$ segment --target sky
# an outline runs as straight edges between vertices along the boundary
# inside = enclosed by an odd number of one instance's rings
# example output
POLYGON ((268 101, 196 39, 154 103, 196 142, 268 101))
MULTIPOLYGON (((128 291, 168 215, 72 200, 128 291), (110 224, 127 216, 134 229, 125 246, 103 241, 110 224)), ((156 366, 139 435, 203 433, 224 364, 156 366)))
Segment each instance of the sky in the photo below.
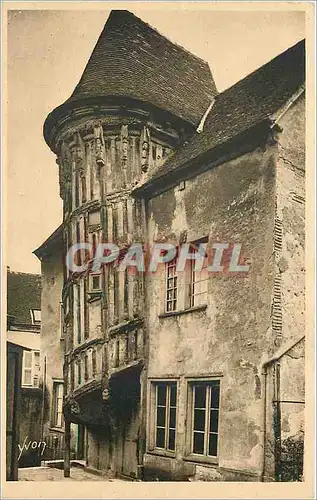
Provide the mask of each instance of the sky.
MULTIPOLYGON (((62 207, 59 195, 58 172, 54 154, 50 151, 43 138, 43 124, 48 113, 67 99, 75 88, 111 10, 67 10, 17 10, 8 12, 7 85, 8 89, 6 190, 7 205, 6 238, 7 265, 14 271, 40 273, 40 262, 32 253, 56 228, 62 222, 62 207)), ((208 62, 212 71, 218 91, 222 91, 305 37, 305 20, 303 12, 289 11, 197 11, 175 8, 167 13, 156 4, 156 8, 140 10, 129 6, 129 10, 169 38, 208 62)))

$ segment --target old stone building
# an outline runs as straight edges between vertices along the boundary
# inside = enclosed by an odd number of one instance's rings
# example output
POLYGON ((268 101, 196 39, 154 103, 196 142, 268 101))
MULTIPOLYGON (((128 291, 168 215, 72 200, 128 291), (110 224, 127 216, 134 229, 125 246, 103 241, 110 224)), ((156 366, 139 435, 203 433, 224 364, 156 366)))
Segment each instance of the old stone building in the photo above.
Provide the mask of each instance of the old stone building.
POLYGON ((77 252, 77 266, 89 265, 100 242, 111 242, 121 248, 117 261, 101 267, 100 271, 73 273, 65 266, 62 292, 64 336, 64 408, 66 448, 65 470, 68 474, 70 423, 87 427, 87 465, 106 473, 145 479, 182 480, 192 479, 260 481, 302 479, 304 420, 304 287, 305 45, 303 40, 219 95, 207 63, 173 43, 128 11, 112 11, 80 80, 71 97, 46 117, 43 137, 57 158, 64 211, 62 228, 65 256, 74 243, 89 242, 92 252, 77 252), (177 259, 159 265, 156 273, 118 269, 131 244, 141 243, 146 251, 156 242, 184 245, 194 254, 200 242, 212 249, 213 266, 206 260, 199 272, 188 262, 183 272, 177 270, 177 259))
MULTIPOLYGON (((43 462, 54 460, 63 460, 64 454, 64 421, 62 408, 63 404, 64 388, 63 366, 64 358, 64 334, 62 300, 63 278, 63 227, 61 224, 34 253, 41 262, 42 285, 41 290, 41 314, 42 320, 40 336, 40 348, 42 363, 41 383, 42 389, 42 439, 45 443, 45 448, 40 456, 43 462)), ((85 437, 83 425, 79 427, 72 423, 71 430, 70 454, 72 459, 82 459, 85 452, 85 437)))

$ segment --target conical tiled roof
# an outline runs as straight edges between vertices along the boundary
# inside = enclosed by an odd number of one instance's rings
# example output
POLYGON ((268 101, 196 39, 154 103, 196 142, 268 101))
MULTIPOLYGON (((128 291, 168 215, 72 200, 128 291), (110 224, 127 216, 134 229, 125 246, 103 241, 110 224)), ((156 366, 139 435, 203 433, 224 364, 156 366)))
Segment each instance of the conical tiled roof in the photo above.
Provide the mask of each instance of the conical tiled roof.
POLYGON ((128 11, 124 10, 113 10, 110 15, 88 62, 81 78, 72 95, 63 106, 83 100, 107 96, 113 96, 126 97, 149 103, 169 112, 195 125, 199 123, 211 100, 217 93, 214 81, 207 63, 179 46, 170 41, 144 22, 128 11))

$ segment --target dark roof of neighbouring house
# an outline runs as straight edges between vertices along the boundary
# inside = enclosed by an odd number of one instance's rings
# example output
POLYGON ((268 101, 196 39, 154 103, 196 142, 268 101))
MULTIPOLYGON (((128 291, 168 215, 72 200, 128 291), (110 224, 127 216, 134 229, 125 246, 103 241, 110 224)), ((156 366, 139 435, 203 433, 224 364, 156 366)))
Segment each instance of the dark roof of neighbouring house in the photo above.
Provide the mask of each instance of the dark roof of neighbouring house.
POLYGON ((92 53, 81 78, 72 95, 67 101, 48 116, 47 121, 51 120, 53 114, 62 108, 76 102, 93 98, 108 96, 127 97, 151 104, 195 125, 199 123, 211 100, 217 93, 216 87, 208 63, 167 39, 146 23, 127 10, 112 10, 103 30, 92 53))
POLYGON ((30 309, 41 310, 41 276, 37 274, 7 271, 7 315, 12 317, 12 322, 15 323, 27 325, 31 325, 32 323, 30 309))
POLYGON ((41 260, 44 257, 50 255, 54 252, 59 249, 61 252, 62 248, 63 228, 63 224, 61 224, 37 249, 32 252, 41 260))
POLYGON ((305 82, 305 40, 302 40, 223 92, 218 94, 206 120, 203 131, 194 135, 187 144, 176 150, 145 184, 136 190, 145 188, 156 180, 173 172, 209 151, 213 150, 258 124, 268 119, 284 105, 305 82))

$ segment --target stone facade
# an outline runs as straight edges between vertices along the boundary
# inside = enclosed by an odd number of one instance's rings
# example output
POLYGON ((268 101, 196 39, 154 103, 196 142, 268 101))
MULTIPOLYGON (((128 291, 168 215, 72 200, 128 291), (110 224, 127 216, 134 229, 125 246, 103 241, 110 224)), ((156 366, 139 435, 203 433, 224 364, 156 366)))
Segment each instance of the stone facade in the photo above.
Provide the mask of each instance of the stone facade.
MULTIPOLYGON (((64 334, 62 300, 63 278, 64 269, 63 256, 63 236, 61 226, 34 252, 41 262, 42 287, 41 298, 41 315, 42 319, 40 340, 41 364, 41 379, 43 406, 39 412, 42 420, 41 439, 47 444, 41 457, 42 461, 57 460, 62 460, 64 455, 64 423, 62 415, 62 405, 64 381, 63 369, 64 359, 64 345, 65 341, 64 334)), ((84 443, 80 445, 78 439, 78 426, 74 424, 72 428, 71 451, 72 458, 82 458, 82 452, 79 448, 84 447, 84 443)))
MULTIPOLYGON (((208 135, 219 118, 219 102, 233 102, 234 89, 216 98, 215 111, 209 106, 209 114, 199 138, 195 128, 199 125, 177 112, 177 103, 147 103, 148 89, 144 89, 144 99, 125 89, 126 95, 89 95, 90 82, 97 82, 103 67, 99 55, 106 48, 112 51, 116 40, 108 46, 106 27, 72 97, 49 115, 44 128, 46 141, 56 155, 60 173, 60 192, 64 206, 63 225, 64 257, 75 243, 90 243, 90 251, 80 251, 75 255, 78 266, 86 265, 78 272, 63 269, 64 416, 68 427, 72 423, 84 425, 87 431, 87 466, 110 474, 144 479, 242 481, 281 480, 284 455, 293 456, 291 450, 296 436, 296 453, 300 457, 300 443, 303 434, 304 360, 304 92, 296 94, 286 84, 279 88, 279 99, 268 104, 263 97, 266 91, 263 76, 237 83, 238 104, 250 87, 258 91, 260 81, 263 99, 268 109, 247 127, 240 122, 250 109, 238 115, 237 123, 224 126, 222 147, 219 149, 221 134, 213 136, 215 149, 208 135), (160 264, 156 273, 118 271, 117 267, 132 243, 140 243, 149 249, 154 243, 223 244, 223 272, 207 272, 205 267, 198 276, 190 267, 178 274, 172 264, 160 264), (90 269, 99 242, 115 243, 121 250, 116 262, 105 266, 99 272, 90 269), (239 262, 248 272, 230 272, 235 245, 239 245, 239 262), (297 388, 296 401, 293 400, 293 388, 297 388)), ((295 472, 288 472, 288 480, 301 480, 302 472, 300 463, 295 472)), ((108 30, 121 14, 111 15, 108 30)), ((281 65, 290 54, 280 56, 281 65)), ((47 274, 61 273, 60 267, 47 274)), ((144 50, 150 51, 149 37, 144 50)), ((273 70, 265 72, 274 80, 273 70)), ((123 26, 128 14, 122 14, 123 26)), ((140 30, 140 20, 134 21, 140 30)))

